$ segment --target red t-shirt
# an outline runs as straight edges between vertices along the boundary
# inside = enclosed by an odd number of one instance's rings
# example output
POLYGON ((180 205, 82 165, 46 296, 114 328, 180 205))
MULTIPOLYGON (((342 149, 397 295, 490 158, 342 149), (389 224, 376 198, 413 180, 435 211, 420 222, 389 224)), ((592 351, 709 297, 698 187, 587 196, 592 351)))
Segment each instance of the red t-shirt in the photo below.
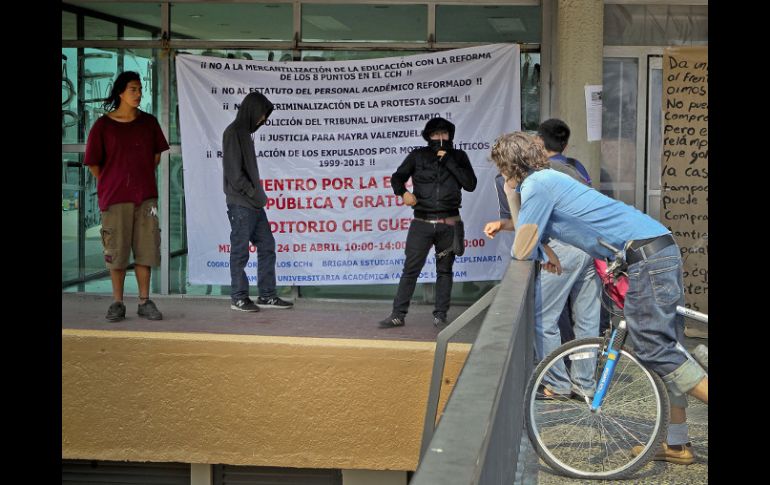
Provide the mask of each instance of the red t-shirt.
POLYGON ((89 133, 83 165, 98 165, 101 169, 97 187, 98 201, 100 210, 104 211, 112 204, 130 202, 139 205, 145 200, 158 197, 155 169, 155 155, 169 149, 168 143, 155 117, 139 110, 139 115, 132 122, 119 122, 106 115, 101 116, 94 124, 89 133))

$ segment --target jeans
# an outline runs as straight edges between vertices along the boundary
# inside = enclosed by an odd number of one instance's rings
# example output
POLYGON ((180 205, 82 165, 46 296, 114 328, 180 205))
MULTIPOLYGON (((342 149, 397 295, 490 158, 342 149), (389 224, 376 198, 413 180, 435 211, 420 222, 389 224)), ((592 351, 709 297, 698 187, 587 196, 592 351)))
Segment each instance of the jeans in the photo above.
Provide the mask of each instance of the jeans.
MULTIPOLYGON (((535 352, 537 359, 541 360, 562 344, 561 334, 558 323, 559 318, 569 297, 572 305, 570 309, 573 317, 575 338, 597 337, 599 333, 600 302, 601 286, 599 278, 596 274, 592 257, 581 250, 556 240, 552 240, 549 244, 559 258, 563 271, 561 275, 541 271, 535 283, 535 352)), ((580 389, 594 389, 593 372, 596 359, 584 359, 571 362, 571 381, 563 362, 558 362, 544 378, 544 383, 549 390, 561 394, 569 394, 573 387, 580 389)))
POLYGON ((676 313, 676 306, 684 306, 685 302, 683 287, 682 262, 678 245, 672 244, 646 259, 628 266, 629 287, 625 299, 624 312, 627 323, 629 341, 639 359, 653 371, 660 375, 671 391, 680 395, 688 391, 698 383, 705 375, 702 369, 696 364, 688 359, 685 353, 677 347, 678 342, 682 341, 684 336, 684 317, 676 313))
MULTIPOLYGON (((424 265, 431 247, 435 245, 435 252, 439 253, 452 245, 454 232, 453 226, 441 223, 433 224, 413 218, 408 232, 405 249, 405 263, 393 305, 393 313, 402 316, 407 314, 411 298, 414 291, 419 274, 424 265)), ((453 280, 452 268, 455 258, 454 253, 450 253, 436 260, 436 274, 434 316, 440 315, 445 317, 450 305, 450 297, 453 280)))
POLYGON ((231 298, 233 302, 249 297, 249 285, 245 270, 249 257, 249 242, 253 243, 257 248, 257 269, 259 296, 264 298, 276 296, 276 281, 275 266, 276 260, 275 241, 264 209, 252 209, 236 205, 228 204, 228 217, 231 225, 230 246, 231 298))

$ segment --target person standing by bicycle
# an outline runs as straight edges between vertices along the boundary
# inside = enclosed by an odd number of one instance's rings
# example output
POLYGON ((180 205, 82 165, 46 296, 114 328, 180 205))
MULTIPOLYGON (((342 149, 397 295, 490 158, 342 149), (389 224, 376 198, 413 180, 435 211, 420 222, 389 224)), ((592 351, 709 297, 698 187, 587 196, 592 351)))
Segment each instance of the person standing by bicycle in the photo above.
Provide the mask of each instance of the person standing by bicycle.
MULTIPOLYGON (((595 270, 593 258, 581 250, 552 238, 549 245, 568 270, 559 276, 548 272, 538 272, 535 282, 535 356, 538 363, 564 342, 578 338, 599 336, 601 284, 595 270)), ((590 186, 590 177, 582 164, 576 160, 567 158, 561 153, 566 149, 570 133, 569 127, 560 119, 548 119, 538 126, 538 135, 543 141, 551 168, 567 174, 580 182, 590 186)), ((573 362, 569 374, 564 364, 558 364, 545 379, 541 397, 547 399, 556 396, 582 395, 586 389, 593 389, 593 369, 573 362)), ((491 239, 501 230, 513 231, 512 214, 502 174, 494 178, 498 198, 500 219, 486 224, 483 231, 491 239)), ((518 206, 518 201, 514 199, 513 204, 518 206)), ((518 198, 518 193, 510 196, 518 198)))
POLYGON ((598 237, 625 250, 629 285, 624 308, 630 342, 640 360, 663 379, 668 389, 671 405, 671 417, 666 441, 654 459, 686 465, 694 461, 686 420, 687 393, 708 404, 708 378, 702 368, 688 358, 676 346, 684 337, 684 318, 675 311, 677 306, 684 306, 681 253, 669 230, 657 221, 629 205, 606 196, 564 174, 549 168, 548 158, 541 140, 521 131, 500 136, 492 146, 491 157, 509 187, 518 191, 521 200, 512 252, 515 259, 540 261, 544 270, 561 275, 561 262, 547 243, 551 237, 581 249, 595 258, 610 258, 613 253, 598 243, 598 237))
POLYGON ((121 72, 115 80, 109 97, 105 99, 105 109, 111 110, 96 121, 90 131, 87 141, 84 162, 97 181, 97 192, 102 224, 101 231, 105 264, 110 272, 114 302, 108 308, 106 319, 112 323, 125 319, 126 308, 123 302, 125 277, 131 251, 134 255, 135 271, 139 293, 138 315, 151 320, 162 320, 162 315, 153 301, 149 299, 151 268, 160 264, 160 235, 157 204, 158 194, 155 172, 162 152, 169 149, 168 143, 155 117, 138 109, 143 95, 139 74, 132 71, 121 72))

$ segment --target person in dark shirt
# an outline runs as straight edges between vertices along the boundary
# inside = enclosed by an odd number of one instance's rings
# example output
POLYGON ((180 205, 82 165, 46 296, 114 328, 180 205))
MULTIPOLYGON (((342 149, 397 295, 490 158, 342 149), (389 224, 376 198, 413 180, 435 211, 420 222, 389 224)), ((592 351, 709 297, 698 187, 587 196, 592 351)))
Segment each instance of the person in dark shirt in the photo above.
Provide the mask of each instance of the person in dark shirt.
POLYGON ((124 284, 130 254, 133 249, 135 272, 139 293, 138 315, 151 320, 162 320, 162 315, 153 301, 149 299, 151 268, 160 264, 160 232, 157 213, 157 185, 155 173, 162 152, 170 148, 155 117, 138 109, 143 95, 139 74, 128 70, 118 76, 104 105, 110 111, 95 122, 88 135, 84 161, 97 181, 97 193, 102 225, 101 230, 104 259, 111 276, 113 299, 106 316, 107 321, 116 322, 125 319, 124 284))
POLYGON ((435 246, 436 258, 436 295, 433 316, 434 326, 446 325, 453 279, 452 269, 456 254, 446 250, 453 245, 455 226, 461 221, 459 211, 462 198, 461 190, 475 191, 477 179, 466 153, 451 146, 455 131, 455 125, 443 118, 437 117, 427 122, 422 134, 428 145, 411 151, 392 176, 391 184, 395 194, 402 197, 405 204, 414 208, 414 216, 407 235, 405 251, 406 259, 394 301, 391 315, 378 323, 381 328, 403 327, 413 292, 420 272, 431 248, 435 246), (411 177, 413 184, 413 194, 406 190, 406 183, 411 177))
POLYGON ((261 92, 252 92, 245 97, 238 110, 235 120, 223 131, 223 188, 226 198, 227 212, 231 227, 230 242, 231 309, 246 312, 257 312, 261 308, 288 309, 294 304, 277 297, 275 265, 276 261, 275 242, 264 207, 267 201, 267 197, 261 185, 253 138, 255 132, 262 126, 273 111, 273 105, 261 92), (249 241, 257 247, 258 298, 256 305, 249 297, 249 285, 245 270, 249 257, 249 241))

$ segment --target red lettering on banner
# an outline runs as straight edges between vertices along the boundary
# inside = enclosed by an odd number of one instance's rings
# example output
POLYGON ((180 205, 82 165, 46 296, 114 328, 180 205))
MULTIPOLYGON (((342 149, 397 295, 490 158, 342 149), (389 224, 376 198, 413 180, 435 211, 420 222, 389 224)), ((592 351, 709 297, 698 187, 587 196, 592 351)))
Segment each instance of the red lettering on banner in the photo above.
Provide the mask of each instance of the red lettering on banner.
POLYGON ((368 232, 372 231, 372 221, 369 219, 364 219, 362 220, 347 220, 343 221, 342 226, 344 232, 368 232))
POLYGON ((322 189, 326 189, 330 188, 335 190, 348 189, 353 189, 353 179, 349 177, 345 177, 343 178, 326 178, 322 179, 322 189))
POLYGON ((412 219, 410 218, 400 218, 396 219, 381 219, 377 221, 377 226, 378 230, 382 231, 399 230, 408 230, 412 219))
POLYGON ((364 177, 359 177, 359 188, 362 189, 377 188, 377 185, 375 177, 369 177, 369 180, 367 181, 364 180, 364 177))

